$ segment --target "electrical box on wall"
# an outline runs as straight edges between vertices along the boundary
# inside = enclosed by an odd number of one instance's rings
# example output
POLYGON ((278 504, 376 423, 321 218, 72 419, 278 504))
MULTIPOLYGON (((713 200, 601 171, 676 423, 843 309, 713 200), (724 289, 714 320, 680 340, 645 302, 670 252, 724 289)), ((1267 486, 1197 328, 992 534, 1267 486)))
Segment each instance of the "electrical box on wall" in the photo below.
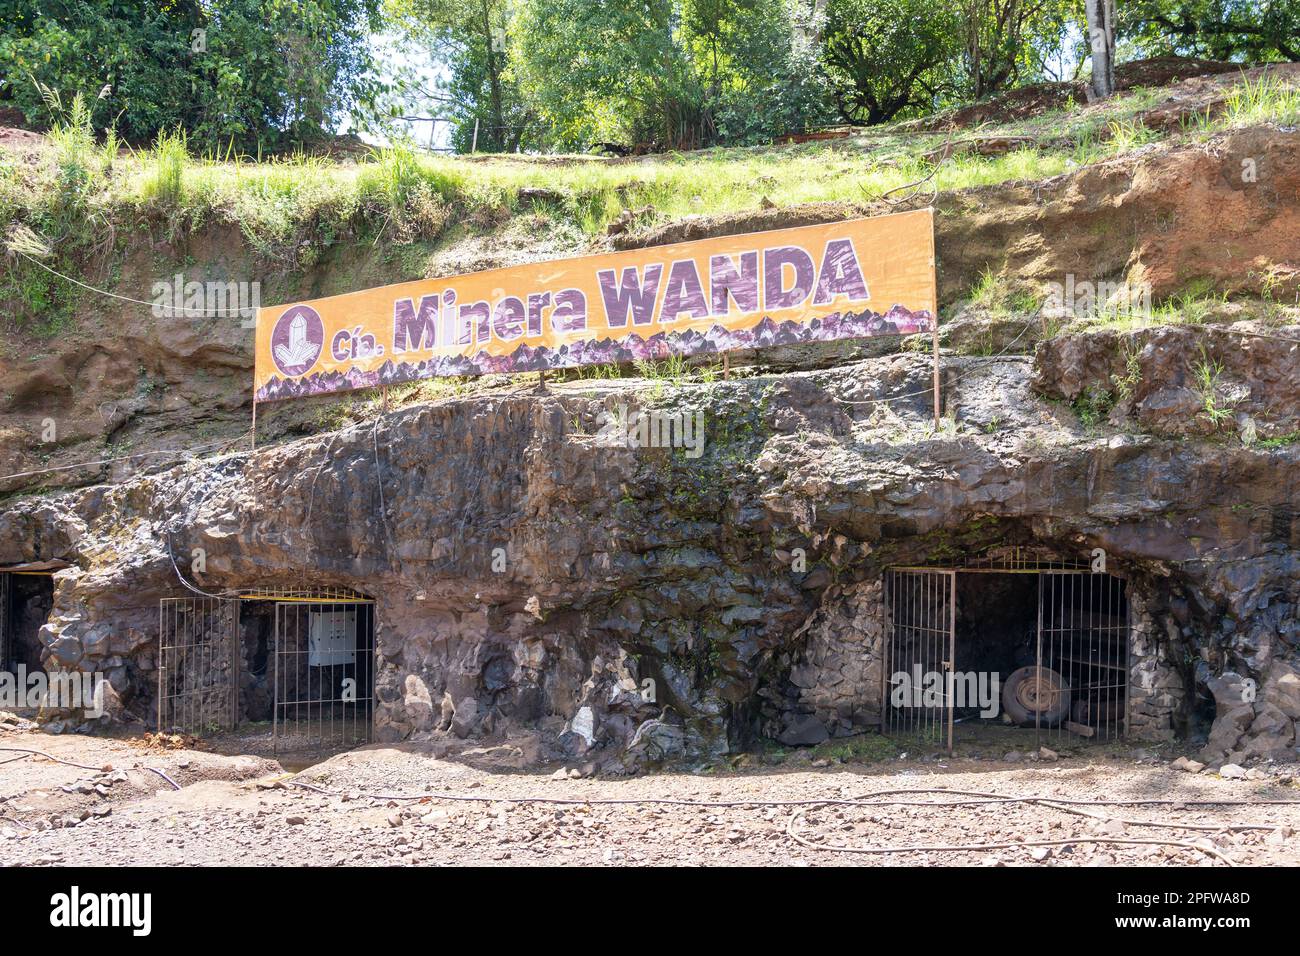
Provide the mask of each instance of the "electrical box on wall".
POLYGON ((308 666, 321 666, 354 665, 356 661, 357 635, 356 610, 311 610, 309 618, 308 647, 308 666))

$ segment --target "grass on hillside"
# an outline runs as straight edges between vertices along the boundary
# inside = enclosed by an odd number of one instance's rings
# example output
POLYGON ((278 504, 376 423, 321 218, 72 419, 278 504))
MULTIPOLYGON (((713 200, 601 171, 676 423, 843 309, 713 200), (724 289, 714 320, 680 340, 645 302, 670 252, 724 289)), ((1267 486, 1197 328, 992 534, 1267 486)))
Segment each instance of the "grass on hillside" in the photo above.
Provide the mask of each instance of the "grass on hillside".
MULTIPOLYGON (((616 161, 587 157, 496 157, 471 160, 421 155, 401 146, 377 151, 360 164, 301 155, 254 163, 233 155, 190 156, 182 133, 165 134, 151 150, 125 150, 114 137, 97 144, 89 132, 88 111, 75 100, 61 115, 43 160, 32 165, 0 152, 0 231, 9 237, 19 223, 55 252, 44 261, 71 274, 89 275, 87 263, 97 262, 110 289, 113 269, 104 266, 136 230, 172 241, 215 221, 235 226, 268 271, 305 272, 336 242, 366 243, 387 248, 419 240, 436 243, 454 223, 459 234, 489 233, 512 216, 529 213, 579 236, 600 234, 613 220, 632 215, 641 223, 756 209, 766 201, 781 206, 818 201, 863 202, 922 179, 934 168, 927 156, 947 143, 948 135, 907 133, 888 126, 844 140, 782 147, 717 149, 616 161)), ((1160 91, 1136 90, 1098 107, 1071 106, 1016 123, 957 132, 954 137, 1023 135, 1039 141, 993 158, 962 152, 940 166, 933 181, 942 192, 1018 180, 1037 180, 1129 152, 1159 138, 1137 118, 1160 97, 1160 91)), ((1234 84, 1219 115, 1198 117, 1181 135, 1196 136, 1257 123, 1295 123, 1300 112, 1300 91, 1271 73, 1234 84)), ((55 334, 70 320, 78 293, 22 259, 0 273, 0 301, 15 302, 19 317, 42 333, 55 334)))

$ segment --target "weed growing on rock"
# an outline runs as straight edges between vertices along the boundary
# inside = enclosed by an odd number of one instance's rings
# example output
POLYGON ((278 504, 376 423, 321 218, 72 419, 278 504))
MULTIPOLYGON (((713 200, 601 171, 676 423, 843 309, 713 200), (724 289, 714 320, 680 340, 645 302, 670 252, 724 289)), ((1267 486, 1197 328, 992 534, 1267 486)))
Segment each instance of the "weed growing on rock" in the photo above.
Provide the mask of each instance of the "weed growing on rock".
POLYGON ((1223 364, 1210 358, 1201 345, 1201 359, 1193 368, 1197 391, 1203 403, 1202 411, 1216 428, 1232 418, 1232 407, 1235 403, 1225 399, 1220 395, 1219 381, 1223 371, 1223 364))
POLYGON ((1084 428, 1090 431, 1096 428, 1105 421, 1115 403, 1115 396, 1107 390, 1097 385, 1091 385, 1074 401, 1073 406, 1084 428))

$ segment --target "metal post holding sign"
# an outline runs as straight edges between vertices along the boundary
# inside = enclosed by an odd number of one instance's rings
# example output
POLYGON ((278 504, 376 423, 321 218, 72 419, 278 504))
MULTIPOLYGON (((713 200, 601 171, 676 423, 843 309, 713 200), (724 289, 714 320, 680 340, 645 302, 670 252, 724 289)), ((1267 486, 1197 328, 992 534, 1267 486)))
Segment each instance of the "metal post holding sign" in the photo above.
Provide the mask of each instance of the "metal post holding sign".
POLYGON ((935 211, 934 207, 930 207, 931 218, 930 241, 930 252, 931 300, 934 308, 932 324, 933 383, 934 424, 937 433, 941 423, 941 384, 940 361, 939 314, 937 292, 937 260, 933 218, 935 211))

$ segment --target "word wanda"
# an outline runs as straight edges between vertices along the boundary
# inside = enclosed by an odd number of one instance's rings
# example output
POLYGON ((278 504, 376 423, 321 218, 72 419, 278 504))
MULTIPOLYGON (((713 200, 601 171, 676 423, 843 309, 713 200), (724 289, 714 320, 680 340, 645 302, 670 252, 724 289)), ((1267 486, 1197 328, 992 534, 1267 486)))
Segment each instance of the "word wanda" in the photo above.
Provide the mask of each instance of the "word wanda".
MULTIPOLYGON (((660 263, 597 271, 606 327, 613 329, 677 322, 682 315, 698 320, 792 309, 811 299, 814 305, 826 305, 845 295, 849 304, 868 301, 870 294, 851 238, 828 241, 820 265, 801 246, 789 245, 711 257, 706 283, 693 259, 679 259, 666 266, 660 263)), ((493 303, 483 300, 460 302, 454 288, 422 296, 417 304, 411 297, 394 301, 393 340, 396 353, 487 342, 494 338, 507 342, 526 336, 541 336, 547 312, 554 331, 570 332, 588 329, 588 296, 578 288, 506 296, 493 303)))

